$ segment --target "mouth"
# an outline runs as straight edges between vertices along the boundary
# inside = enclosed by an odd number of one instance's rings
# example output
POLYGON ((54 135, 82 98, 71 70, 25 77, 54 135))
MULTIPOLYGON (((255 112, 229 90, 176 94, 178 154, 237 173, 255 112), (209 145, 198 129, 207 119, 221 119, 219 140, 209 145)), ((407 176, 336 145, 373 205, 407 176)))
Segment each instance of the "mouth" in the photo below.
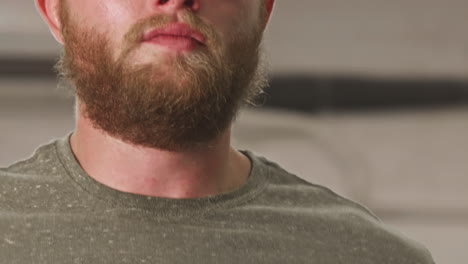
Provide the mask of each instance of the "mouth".
POLYGON ((206 40, 203 34, 193 29, 186 24, 182 23, 175 23, 160 29, 156 29, 148 32, 143 36, 143 42, 157 45, 162 46, 166 48, 171 50, 182 51, 191 50, 201 46, 206 46, 206 40))

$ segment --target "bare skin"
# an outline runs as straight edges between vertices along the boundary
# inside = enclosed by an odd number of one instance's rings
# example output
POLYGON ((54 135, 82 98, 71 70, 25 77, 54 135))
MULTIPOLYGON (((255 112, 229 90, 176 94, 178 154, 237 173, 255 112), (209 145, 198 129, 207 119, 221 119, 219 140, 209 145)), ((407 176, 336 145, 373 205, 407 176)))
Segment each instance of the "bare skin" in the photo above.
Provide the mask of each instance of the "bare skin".
POLYGON ((171 152, 155 149, 138 147, 118 140, 93 127, 90 121, 78 112, 76 124, 76 129, 71 138, 71 147, 82 168, 97 181, 111 188, 125 192, 151 196, 171 198, 195 198, 219 194, 236 190, 245 183, 248 177, 251 165, 249 159, 241 153, 230 146, 230 130, 227 130, 215 144, 197 152, 171 152))
MULTIPOLYGON (((95 180, 109 187, 124 192, 157 197, 176 198, 198 198, 230 192, 239 188, 247 181, 251 168, 250 160, 231 146, 231 130, 227 129, 215 142, 203 149, 195 152, 171 152, 159 149, 140 147, 117 139, 104 132, 93 127, 91 120, 86 118, 77 99, 76 129, 71 138, 72 151, 83 169, 95 180)), ((68 1, 68 5, 79 20, 80 25, 91 27, 103 32, 113 32, 109 36, 115 55, 121 51, 120 44, 127 29, 141 18, 157 13, 172 13, 186 7, 185 0, 169 0, 169 4, 159 5, 157 0, 143 0, 139 1, 119 0, 100 1, 90 0, 68 1)), ((268 15, 264 18, 266 27, 275 0, 194 0, 193 11, 216 28, 224 38, 229 39, 240 23, 246 23, 251 26, 255 23, 260 4, 266 5, 268 15)), ((63 43, 58 10, 59 0, 36 0, 36 5, 58 42, 63 43)), ((135 52, 134 64, 144 63, 143 55, 155 53, 161 56, 171 56, 156 48, 147 49, 141 48, 135 52)))

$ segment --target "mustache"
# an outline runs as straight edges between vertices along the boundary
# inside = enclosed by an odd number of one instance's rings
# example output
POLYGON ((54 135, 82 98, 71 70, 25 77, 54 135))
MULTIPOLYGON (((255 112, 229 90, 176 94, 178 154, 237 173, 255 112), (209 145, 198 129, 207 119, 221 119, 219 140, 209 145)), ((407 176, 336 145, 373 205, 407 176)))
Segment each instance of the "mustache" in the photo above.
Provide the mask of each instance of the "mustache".
POLYGON ((124 50, 123 55, 127 55, 142 42, 144 34, 151 30, 162 29, 173 23, 180 22, 186 24, 194 30, 200 32, 206 39, 206 46, 209 48, 213 48, 220 47, 221 43, 221 38, 215 29, 210 25, 205 22, 191 11, 186 10, 181 12, 177 18, 170 15, 164 15, 162 14, 143 19, 134 24, 124 37, 124 50))

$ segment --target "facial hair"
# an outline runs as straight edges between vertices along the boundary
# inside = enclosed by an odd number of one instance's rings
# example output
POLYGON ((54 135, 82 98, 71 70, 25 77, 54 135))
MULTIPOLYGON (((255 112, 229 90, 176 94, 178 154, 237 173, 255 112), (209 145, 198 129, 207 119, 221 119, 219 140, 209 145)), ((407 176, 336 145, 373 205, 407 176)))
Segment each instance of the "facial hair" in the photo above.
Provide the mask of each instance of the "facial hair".
POLYGON ((192 151, 203 148, 215 143, 235 119, 236 114, 243 103, 253 102, 255 97, 262 92, 267 83, 265 71, 260 65, 260 45, 262 37, 262 30, 259 23, 256 28, 241 28, 234 39, 226 41, 211 27, 190 11, 184 11, 181 21, 205 35, 206 46, 183 55, 165 57, 152 64, 136 65, 131 64, 131 55, 141 43, 141 37, 145 30, 163 27, 173 22, 171 17, 164 16, 156 16, 137 22, 125 36, 122 51, 116 59, 112 52, 109 39, 105 35, 94 30, 79 27, 68 13, 64 5, 61 9, 62 34, 64 39, 64 51, 57 67, 63 80, 70 84, 80 102, 82 114, 89 119, 95 128, 123 141, 134 145, 171 151, 192 151))

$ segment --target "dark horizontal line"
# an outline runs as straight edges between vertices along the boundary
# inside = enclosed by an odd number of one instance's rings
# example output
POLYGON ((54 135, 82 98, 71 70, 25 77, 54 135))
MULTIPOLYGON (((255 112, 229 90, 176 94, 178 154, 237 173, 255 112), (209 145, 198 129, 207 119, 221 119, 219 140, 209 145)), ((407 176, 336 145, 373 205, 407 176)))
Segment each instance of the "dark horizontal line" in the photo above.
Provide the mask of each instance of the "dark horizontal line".
POLYGON ((410 107, 429 107, 463 105, 468 105, 468 80, 435 80, 413 79, 394 79, 355 77, 329 76, 325 77, 317 76, 274 76, 268 89, 264 106, 307 112, 314 112, 326 110, 356 110, 379 109, 410 107))
POLYGON ((54 70, 54 66, 57 62, 53 59, 45 58, 35 58, 31 59, 25 58, 12 58, 4 57, 0 59, 0 77, 32 77, 51 78, 55 77, 56 74, 54 70))
MULTIPOLYGON (((313 113, 323 111, 375 110, 384 110, 398 108, 444 107, 449 106, 468 105, 468 80, 442 79, 429 79, 416 78, 412 79, 380 78, 375 78, 363 76, 341 76, 301 75, 273 75, 271 79, 271 85, 266 90, 266 94, 259 101, 261 105, 266 107, 313 113)), ((56 60, 45 58, 41 59, 9 58, 0 58, 0 77, 15 78, 55 78, 56 74, 53 69, 56 60)))

